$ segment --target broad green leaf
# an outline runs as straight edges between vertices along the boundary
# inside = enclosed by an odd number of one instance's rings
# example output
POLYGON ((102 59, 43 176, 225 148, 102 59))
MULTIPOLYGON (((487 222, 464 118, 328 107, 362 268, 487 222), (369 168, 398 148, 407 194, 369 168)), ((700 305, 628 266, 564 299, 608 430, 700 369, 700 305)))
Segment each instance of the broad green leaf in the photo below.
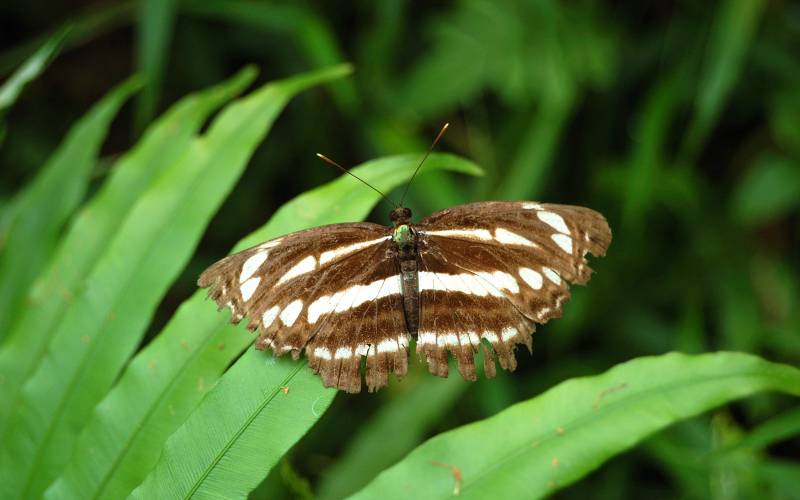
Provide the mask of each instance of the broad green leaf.
POLYGON ((471 384, 460 377, 454 376, 443 379, 431 376, 427 373, 421 373, 421 378, 400 395, 390 400, 363 427, 352 430, 353 436, 348 442, 347 448, 334 464, 326 470, 324 478, 318 492, 318 499, 340 499, 356 492, 386 468, 394 464, 421 442, 434 423, 438 422, 471 384))
POLYGON ((140 196, 161 174, 184 154, 194 136, 211 113, 246 87, 255 77, 255 69, 247 68, 225 83, 185 98, 153 124, 138 144, 116 162, 109 177, 90 202, 78 212, 61 241, 49 265, 34 283, 18 322, 0 349, 0 436, 4 434, 9 415, 19 407, 18 397, 23 383, 32 373, 42 358, 53 332, 71 305, 74 298, 83 288, 85 278, 118 230, 119 226, 140 196))
POLYGON ((135 78, 122 84, 99 102, 83 117, 75 125, 38 174, 14 202, 14 219, 10 222, 6 241, 0 241, 0 341, 5 338, 9 330, 20 316, 26 294, 35 278, 45 265, 54 250, 61 229, 83 198, 89 183, 91 172, 96 163, 98 154, 111 122, 122 105, 140 85, 135 78))
POLYGON ((13 419, 8 433, 3 468, 9 472, 2 485, 6 490, 5 498, 37 498, 57 476, 70 456, 76 435, 96 404, 108 390, 122 367, 138 344, 154 311, 166 290, 188 260, 206 225, 237 180, 253 151, 264 137, 280 111, 295 94, 316 84, 347 74, 350 66, 340 66, 269 84, 225 108, 211 125, 208 132, 192 141, 186 151, 138 200, 87 277, 85 287, 75 296, 71 306, 54 332, 45 357, 24 387, 22 407, 13 419))
POLYGON ((140 73, 145 78, 145 85, 137 102, 135 118, 135 124, 137 131, 142 130, 152 119, 156 113, 158 105, 165 66, 167 61, 174 23, 178 8, 178 0, 143 0, 138 3, 137 42, 137 63, 140 73))
POLYGON ((640 358, 618 365, 602 375, 569 380, 528 401, 517 404, 490 418, 438 435, 416 449, 397 465, 385 471, 353 498, 445 498, 457 493, 462 498, 536 498, 545 496, 581 478, 614 455, 632 447, 649 435, 673 423, 734 400, 762 391, 772 390, 800 396, 800 370, 791 366, 771 363, 750 354, 722 352, 695 356, 673 353, 656 357, 640 358))
POLYGON ((766 155, 755 160, 746 174, 740 182, 732 202, 733 215, 742 223, 752 225, 767 222, 771 219, 784 216, 789 212, 800 207, 800 162, 794 161, 788 158, 766 155))
MULTIPOLYGON (((184 424, 170 437, 154 469, 132 496, 139 498, 176 498, 221 496, 243 498, 260 483, 270 469, 322 414, 337 392, 323 388, 319 378, 305 367, 306 363, 275 359, 261 352, 249 350, 243 356, 202 401, 184 424), (288 387, 288 393, 283 393, 281 387, 288 387)), ((348 176, 343 177, 302 195, 280 209, 264 229, 245 239, 236 249, 243 249, 292 229, 312 227, 322 222, 359 220, 366 216, 377 195, 370 189, 348 176)), ((390 157, 371 161, 353 170, 355 174, 381 190, 387 190, 408 180, 420 159, 419 154, 390 157)), ((217 330, 229 333, 226 342, 235 345, 229 359, 253 339, 225 326, 229 314, 216 313, 214 306, 196 295, 186 307, 192 318, 206 318, 211 327, 205 335, 218 335, 217 330), (216 321, 208 315, 216 314, 216 321)), ((481 171, 472 163, 447 154, 431 154, 426 163, 426 170, 448 169, 478 175, 481 171)), ((162 409, 178 396, 158 388, 164 395, 141 396, 151 400, 162 409)), ((210 386, 224 366, 221 362, 216 368, 206 368, 204 383, 210 386)), ((181 390, 186 392, 197 383, 194 378, 181 381, 181 390)), ((186 321, 182 335, 199 326, 186 321)), ((188 402, 176 409, 184 416, 191 406, 188 402)), ((164 438, 167 429, 150 428, 164 438)))
POLYGON ((718 12, 714 17, 708 45, 704 58, 704 65, 698 86, 694 114, 687 130, 682 147, 682 163, 690 162, 696 155, 719 116, 743 69, 748 49, 757 30, 760 19, 767 2, 763 0, 726 0, 719 3, 718 12))
POLYGON ((0 87, 0 121, 2 121, 8 109, 12 106, 19 96, 26 85, 37 78, 46 68, 49 64, 51 60, 55 58, 67 34, 68 28, 58 32, 49 39, 14 72, 0 87))

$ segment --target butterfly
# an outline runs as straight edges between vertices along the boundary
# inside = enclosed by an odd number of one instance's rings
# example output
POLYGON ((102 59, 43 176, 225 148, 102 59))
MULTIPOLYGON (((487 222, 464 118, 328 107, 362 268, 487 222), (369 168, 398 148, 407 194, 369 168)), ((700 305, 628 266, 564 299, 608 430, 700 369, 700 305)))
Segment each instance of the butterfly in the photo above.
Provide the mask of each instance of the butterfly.
POLYGON ((496 374, 495 357, 504 370, 516 369, 515 348, 522 343, 530 350, 534 326, 561 316, 563 303, 570 298, 569 283, 586 284, 592 273, 585 257, 587 253, 603 257, 611 241, 611 231, 603 215, 588 208, 547 203, 490 201, 466 204, 439 211, 413 224, 411 210, 401 206, 390 211, 391 227, 366 222, 327 225, 285 235, 224 258, 204 271, 197 282, 219 306, 231 309, 233 324, 248 317, 247 328, 260 331, 255 348, 270 349, 277 357, 289 353, 297 360, 304 351, 312 370, 321 376, 324 385, 353 393, 362 391, 362 358, 366 358, 363 378, 370 393, 387 385, 390 372, 400 379, 407 372, 410 343, 415 338, 417 351, 434 375, 448 377, 448 357, 453 356, 463 379, 476 380, 475 354, 481 349, 487 378, 496 374))

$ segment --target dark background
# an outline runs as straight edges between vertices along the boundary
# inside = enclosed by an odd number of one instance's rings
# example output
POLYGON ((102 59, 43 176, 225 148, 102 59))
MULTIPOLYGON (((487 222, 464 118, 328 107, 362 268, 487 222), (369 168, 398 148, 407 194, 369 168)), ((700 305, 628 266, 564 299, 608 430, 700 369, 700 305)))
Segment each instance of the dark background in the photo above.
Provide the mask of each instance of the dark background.
MULTIPOLYGON (((49 34, 69 21, 75 23, 58 58, 26 90, 7 117, 8 131, 0 150, 0 202, 8 199, 38 170, 72 124, 94 101, 137 70, 151 79, 145 93, 118 117, 103 152, 109 159, 130 148, 156 114, 187 93, 216 83, 250 62, 261 68, 261 82, 344 61, 355 64, 352 78, 296 98, 280 118, 200 244, 196 257, 164 300, 150 333, 155 335, 182 301, 195 291, 195 277, 206 266, 227 253, 235 241, 259 226, 285 201, 339 174, 313 156, 318 150, 348 166, 389 154, 423 151, 445 121, 452 123, 438 148, 473 159, 487 171, 481 179, 424 173, 411 187, 408 203, 418 217, 449 205, 487 199, 527 199, 589 206, 606 214, 615 236, 607 259, 593 263, 597 274, 587 289, 576 290, 563 319, 539 328, 532 356, 520 351, 518 372, 456 389, 424 423, 421 438, 490 415, 570 377, 597 373, 631 358, 670 351, 741 350, 795 365, 800 361, 800 245, 800 4, 786 1, 731 0, 716 2, 608 2, 524 0, 442 2, 309 2, 212 1, 136 2, 5 0, 0 8, 0 72, 4 78, 49 34)), ((777 413, 790 410, 791 400, 763 395, 673 427, 609 463, 559 496, 732 497, 787 495, 787 479, 800 470, 798 438, 728 460, 724 473, 709 452, 777 413)), ((254 496, 303 496, 321 484, 357 429, 388 404, 400 401, 426 380, 417 367, 406 381, 376 395, 339 396, 331 409, 254 496)), ((379 206, 371 218, 387 224, 385 208, 379 206)))

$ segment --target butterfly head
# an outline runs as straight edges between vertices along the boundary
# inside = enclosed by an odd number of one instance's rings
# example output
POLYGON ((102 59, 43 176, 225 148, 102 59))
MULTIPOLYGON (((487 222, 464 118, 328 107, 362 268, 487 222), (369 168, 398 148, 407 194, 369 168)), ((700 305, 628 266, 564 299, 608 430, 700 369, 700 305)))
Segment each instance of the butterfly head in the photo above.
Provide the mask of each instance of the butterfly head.
POLYGON ((410 209, 405 207, 398 207, 393 210, 390 214, 390 218, 395 228, 410 223, 411 216, 412 214, 410 209))

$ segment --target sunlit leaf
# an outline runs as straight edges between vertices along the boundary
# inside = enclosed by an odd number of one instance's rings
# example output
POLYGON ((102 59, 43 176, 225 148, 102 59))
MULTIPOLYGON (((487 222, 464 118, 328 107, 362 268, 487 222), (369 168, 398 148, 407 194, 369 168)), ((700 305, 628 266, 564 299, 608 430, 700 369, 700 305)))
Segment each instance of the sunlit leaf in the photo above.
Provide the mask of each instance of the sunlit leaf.
POLYGON ((7 234, 0 235, 0 341, 4 338, 22 313, 23 301, 31 284, 52 254, 63 226, 84 197, 98 154, 111 122, 122 105, 139 86, 139 82, 134 79, 120 85, 91 109, 72 129, 38 174, 13 202, 13 220, 8 222, 7 234))

